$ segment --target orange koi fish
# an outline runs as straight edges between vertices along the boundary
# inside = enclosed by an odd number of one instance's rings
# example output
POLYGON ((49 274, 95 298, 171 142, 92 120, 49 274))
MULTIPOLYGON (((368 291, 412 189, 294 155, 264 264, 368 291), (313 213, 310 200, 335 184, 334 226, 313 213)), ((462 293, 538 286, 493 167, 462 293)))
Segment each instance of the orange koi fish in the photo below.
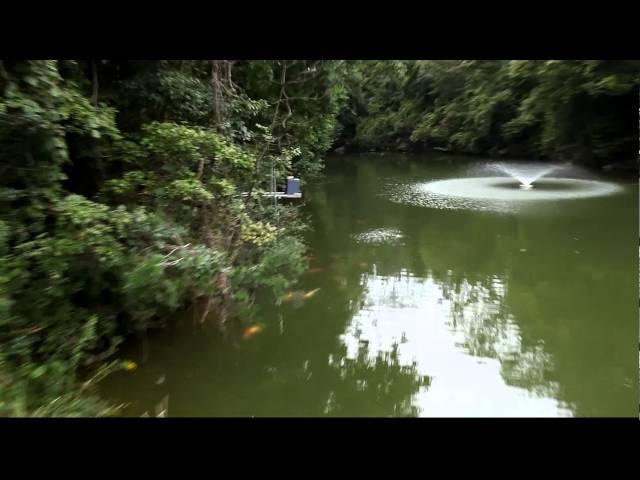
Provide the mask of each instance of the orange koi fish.
POLYGON ((242 336, 243 338, 247 339, 262 331, 265 328, 260 325, 254 325, 247 328, 243 331, 242 336))

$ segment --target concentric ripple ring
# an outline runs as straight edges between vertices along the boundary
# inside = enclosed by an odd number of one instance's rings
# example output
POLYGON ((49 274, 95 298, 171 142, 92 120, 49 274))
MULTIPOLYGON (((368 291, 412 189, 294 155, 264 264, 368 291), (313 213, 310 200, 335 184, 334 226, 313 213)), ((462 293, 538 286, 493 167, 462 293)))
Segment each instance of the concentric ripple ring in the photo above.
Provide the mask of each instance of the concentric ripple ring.
POLYGON ((457 179, 441 180, 416 185, 416 191, 433 195, 481 200, 508 201, 519 201, 575 199, 609 195, 619 191, 620 187, 614 184, 600 181, 565 178, 547 178, 534 183, 533 188, 525 189, 520 187, 517 181, 503 177, 473 177, 457 179))

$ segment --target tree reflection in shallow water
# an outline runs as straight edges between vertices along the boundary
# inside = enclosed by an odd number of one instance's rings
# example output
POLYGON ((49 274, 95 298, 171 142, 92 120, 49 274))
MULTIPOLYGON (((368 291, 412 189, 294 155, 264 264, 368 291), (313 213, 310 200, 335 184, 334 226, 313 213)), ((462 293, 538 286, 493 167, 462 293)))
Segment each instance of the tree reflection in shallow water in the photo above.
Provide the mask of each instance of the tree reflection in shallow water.
POLYGON ((414 403, 414 396, 422 388, 428 388, 431 379, 427 376, 420 375, 415 364, 403 365, 398 354, 398 344, 393 344, 391 351, 379 351, 371 358, 368 344, 360 344, 355 358, 349 358, 345 349, 339 360, 334 358, 330 360, 331 367, 339 371, 341 386, 329 393, 324 413, 328 415, 343 416, 359 416, 364 415, 381 417, 386 416, 418 416, 420 410, 414 403))
POLYGON ((419 388, 419 395, 413 394, 407 396, 405 405, 415 414, 422 416, 439 416, 562 415, 570 414, 568 407, 556 401, 557 384, 546 378, 546 372, 552 368, 551 356, 540 346, 528 347, 523 345, 518 325, 504 312, 504 290, 494 278, 490 288, 466 282, 446 288, 431 277, 416 277, 408 272, 402 271, 394 275, 362 275, 366 286, 364 307, 354 316, 342 338, 347 348, 347 356, 355 361, 364 362, 364 355, 373 363, 377 355, 392 352, 393 363, 414 370, 416 374, 429 378, 425 388, 419 388))
POLYGON ((451 302, 451 328, 461 339, 459 346, 475 357, 496 358, 500 363, 502 376, 507 384, 525 389, 537 396, 549 398, 557 398, 559 385, 547 377, 548 373, 553 371, 553 357, 545 351, 543 343, 528 345, 524 343, 519 327, 513 316, 508 313, 508 308, 505 304, 505 288, 501 281, 494 277, 486 285, 465 283, 450 290, 443 287, 443 296, 451 302))

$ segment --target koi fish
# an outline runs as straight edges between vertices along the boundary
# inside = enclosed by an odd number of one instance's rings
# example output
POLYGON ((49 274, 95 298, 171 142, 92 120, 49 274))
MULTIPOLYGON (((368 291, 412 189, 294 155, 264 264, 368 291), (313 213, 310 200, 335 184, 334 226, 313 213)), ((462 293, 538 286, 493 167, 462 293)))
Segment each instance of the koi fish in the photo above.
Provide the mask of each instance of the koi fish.
POLYGON ((304 299, 308 299, 314 296, 320 289, 321 288, 317 288, 315 289, 305 293, 303 297, 304 299))
POLYGON ((132 371, 136 369, 137 368, 137 364, 135 362, 131 361, 126 361, 124 364, 124 368, 128 371, 132 371))
POLYGON ((265 328, 260 325, 254 325, 252 326, 247 328, 243 331, 242 336, 243 338, 247 339, 258 333, 259 333, 265 328))
POLYGON ((308 273, 316 273, 324 271, 324 269, 319 267, 315 267, 317 268, 312 268, 308 270, 308 273))
POLYGON ((298 307, 302 306, 303 302, 308 299, 314 296, 321 288, 317 288, 308 292, 304 292, 299 290, 290 292, 280 298, 280 303, 288 303, 293 302, 294 307, 298 307))
POLYGON ((288 303, 292 301, 295 297, 295 292, 288 292, 288 293, 284 295, 280 298, 280 302, 283 303, 288 303))

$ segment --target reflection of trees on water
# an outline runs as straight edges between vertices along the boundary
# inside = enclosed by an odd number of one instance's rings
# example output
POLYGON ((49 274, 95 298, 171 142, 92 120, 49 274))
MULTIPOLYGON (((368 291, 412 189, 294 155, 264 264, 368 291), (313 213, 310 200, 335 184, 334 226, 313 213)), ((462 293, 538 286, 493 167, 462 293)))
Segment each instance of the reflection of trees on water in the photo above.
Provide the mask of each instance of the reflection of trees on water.
MULTIPOLYGON (((299 364, 271 362, 261 366, 258 359, 253 360, 255 371, 249 380, 245 372, 232 363, 224 376, 207 375, 201 370, 188 379, 173 357, 151 357, 151 370, 160 367, 167 372, 168 384, 160 388, 154 385, 153 377, 144 374, 136 379, 121 377, 119 394, 111 399, 130 404, 122 413, 132 416, 327 416, 417 416, 419 412, 412 402, 413 397, 423 387, 429 385, 429 379, 420 375, 414 365, 401 365, 396 348, 389 352, 378 352, 372 360, 366 346, 362 347, 356 358, 348 358, 344 347, 340 346, 330 356, 329 362, 311 363, 307 360, 299 364)), ((206 351, 191 360, 210 363, 206 351)))
POLYGON ((630 286, 637 273, 625 260, 624 249, 632 247, 626 231, 628 226, 610 211, 597 223, 579 217, 484 217, 461 213, 453 215, 469 232, 469 245, 453 239, 456 229, 449 225, 449 215, 418 232, 410 248, 432 268, 430 273, 442 286, 444 294, 452 303, 452 321, 465 331, 465 345, 474 354, 500 359, 505 380, 513 385, 523 386, 535 393, 559 398, 572 405, 577 415, 605 415, 623 411, 630 395, 623 385, 637 382, 630 375, 632 366, 625 358, 631 350, 626 348, 633 327, 626 321, 635 314, 631 303, 635 295, 630 286), (493 231, 494 242, 483 232, 493 231), (560 229, 557 222, 565 222, 560 229))
POLYGON ((635 315, 632 305, 637 294, 631 289, 637 273, 628 259, 635 255, 627 223, 613 208, 607 207, 607 199, 595 199, 587 207, 599 211, 599 222, 584 213, 586 206, 562 205, 567 214, 541 215, 500 215, 463 211, 434 212, 423 209, 389 206, 390 214, 382 216, 393 220, 387 226, 400 229, 406 235, 404 248, 349 246, 356 257, 376 265, 379 275, 393 276, 405 269, 419 277, 431 277, 441 286, 444 297, 450 302, 452 327, 462 336, 461 346, 475 356, 500 359, 503 377, 508 384, 525 388, 535 395, 553 397, 574 406, 575 415, 606 415, 624 411, 631 391, 638 382, 629 358, 628 338, 633 335, 633 326, 625 320, 635 315))
POLYGON ((463 336, 464 340, 461 346, 473 356, 499 359, 502 376, 508 385, 524 388, 541 397, 552 398, 558 395, 558 384, 546 376, 553 368, 553 357, 539 344, 527 345, 517 322, 509 312, 509 307, 505 302, 505 289, 498 279, 495 278, 473 284, 466 282, 453 286, 443 285, 443 295, 451 304, 451 320, 452 328, 463 336))
MULTIPOLYGON (((576 415, 605 415, 626 410, 630 391, 637 387, 638 379, 630 359, 632 348, 628 338, 635 336, 637 296, 633 282, 637 280, 637 267, 628 260, 637 254, 636 232, 623 200, 618 197, 602 197, 571 202, 548 203, 538 210, 505 214, 459 210, 442 211, 382 201, 376 196, 384 187, 384 176, 397 175, 401 181, 425 181, 438 166, 421 167, 420 161, 398 166, 390 157, 378 163, 356 160, 337 167, 340 173, 331 177, 335 182, 328 188, 323 188, 324 202, 317 210, 320 227, 324 232, 322 239, 331 249, 349 251, 357 260, 377 265, 378 275, 392 276, 405 269, 417 277, 432 278, 439 284, 450 304, 452 328, 459 332, 461 345, 474 355, 500 359, 504 380, 542 395, 546 392, 574 406, 576 415), (381 227, 399 229, 404 235, 402 248, 352 245, 346 240, 351 233, 381 227)), ((436 174, 449 178, 456 175, 453 170, 436 174)), ((361 298, 352 304, 363 306, 361 298)))
MULTIPOLYGON (((407 209, 396 205, 385 205, 393 211, 386 218, 393 218, 397 223, 386 226, 400 228, 406 235, 406 245, 402 248, 392 245, 369 245, 347 244, 348 232, 376 225, 355 196, 345 195, 340 189, 367 188, 356 182, 339 182, 331 186, 317 209, 316 224, 320 224, 315 233, 322 239, 315 238, 315 244, 328 244, 337 250, 347 249, 351 263, 363 262, 368 269, 358 271, 360 281, 350 278, 350 284, 358 287, 345 292, 352 316, 373 306, 367 290, 370 278, 389 283, 387 292, 375 298, 376 305, 392 308, 413 308, 420 292, 399 292, 408 288, 421 289, 421 284, 394 281, 411 272, 419 278, 432 278, 441 287, 442 297, 450 303, 451 327, 460 337, 460 346, 473 356, 500 359, 504 379, 508 384, 524 388, 540 396, 552 397, 557 395, 557 384, 546 376, 552 368, 552 358, 538 343, 523 340, 518 324, 513 319, 505 302, 506 286, 503 280, 505 272, 509 271, 512 252, 519 251, 520 245, 510 245, 511 238, 517 237, 517 223, 512 222, 512 234, 496 238, 496 232, 505 233, 505 219, 486 214, 479 218, 473 212, 449 212, 445 215, 431 215, 423 209, 407 209), (459 236, 459 224, 463 224, 475 234, 468 238, 459 236), (424 221, 416 225, 415 215, 418 210, 424 221)), ((344 271, 353 274, 358 265, 344 265, 344 271)), ((411 405, 411 395, 405 400, 411 405)), ((382 213, 376 210, 376 218, 382 213)))
POLYGON ((365 286, 364 295, 365 293, 364 308, 375 306, 378 307, 386 307, 395 309, 414 308, 418 307, 418 301, 422 288, 420 283, 411 281, 414 277, 407 270, 402 270, 391 275, 379 275, 374 265, 374 271, 370 273, 368 272, 362 275, 362 282, 365 286), (370 282, 376 282, 381 288, 375 298, 375 300, 369 296, 369 286, 370 282))
MULTIPOLYGON (((356 318, 366 320, 380 314, 387 315, 387 322, 392 322, 392 314, 381 312, 408 309, 415 311, 410 315, 427 315, 423 320, 428 321, 428 310, 436 304, 443 306, 435 311, 443 311, 457 347, 471 356, 496 359, 500 362, 502 377, 507 385, 526 389, 532 394, 546 398, 556 398, 559 384, 547 375, 553 368, 552 356, 547 353, 541 344, 529 344, 523 339, 519 326, 509 312, 509 307, 505 302, 506 289, 498 277, 472 283, 464 279, 455 279, 453 273, 447 273, 441 281, 428 274, 424 277, 417 277, 402 271, 395 275, 379 277, 362 275, 372 290, 364 303, 365 307, 356 318), (427 285, 435 285, 439 287, 435 291, 427 285), (375 311, 382 308, 379 314, 375 311)), ((358 338, 361 332, 356 321, 347 330, 348 335, 358 338)), ((420 342, 421 338, 409 338, 409 341, 420 342)), ((431 366, 423 365, 423 369, 431 366)))
POLYGON ((324 411, 325 415, 342 416, 418 416, 419 410, 413 403, 413 398, 421 388, 430 385, 430 378, 420 375, 415 364, 403 365, 399 359, 397 343, 387 352, 377 352, 372 359, 367 344, 361 344, 355 358, 351 358, 346 355, 346 349, 343 349, 337 357, 332 357, 329 365, 338 372, 340 380, 336 388, 329 393, 324 411))
MULTIPOLYGON (((363 284, 359 282, 359 270, 346 270, 344 274, 347 278, 347 288, 333 279, 335 272, 312 276, 304 281, 322 286, 322 293, 331 300, 331 314, 311 301, 300 308, 285 307, 281 309, 265 308, 263 319, 269 325, 264 333, 249 341, 242 341, 237 349, 213 335, 209 337, 203 332, 162 332, 162 338, 152 339, 147 362, 132 373, 127 372, 114 379, 117 387, 111 389, 111 398, 118 403, 131 403, 125 414, 137 416, 287 416, 415 416, 419 413, 411 401, 418 391, 429 384, 429 380, 418 373, 414 365, 403 365, 398 357, 397 345, 387 352, 371 352, 364 342, 355 357, 348 355, 345 346, 339 338, 363 299, 363 284), (278 314, 282 316, 285 331, 280 330, 274 320, 278 314)), ((134 347, 129 355, 136 361, 139 357, 138 348, 134 347)))
POLYGON ((517 325, 514 325, 501 309, 501 305, 484 297, 486 289, 478 285, 465 284, 460 290, 453 289, 443 292, 443 296, 450 302, 450 322, 454 331, 463 334, 464 338, 463 347, 472 355, 480 357, 499 358, 501 354, 509 354, 520 351, 519 331, 517 325), (468 295, 469 290, 473 290, 473 295, 468 295))

